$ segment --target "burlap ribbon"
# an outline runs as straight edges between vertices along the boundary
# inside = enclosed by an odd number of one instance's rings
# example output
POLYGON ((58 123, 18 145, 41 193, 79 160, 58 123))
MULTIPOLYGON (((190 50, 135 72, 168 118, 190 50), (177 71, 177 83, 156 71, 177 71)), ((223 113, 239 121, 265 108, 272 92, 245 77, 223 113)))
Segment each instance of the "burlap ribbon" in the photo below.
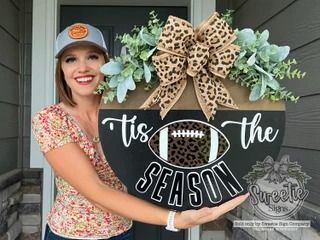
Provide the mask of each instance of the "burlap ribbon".
POLYGON ((160 114, 163 119, 168 112, 181 96, 186 86, 188 75, 193 78, 194 87, 199 104, 208 121, 215 116, 217 104, 232 108, 237 108, 227 89, 226 89, 221 80, 227 76, 240 50, 240 48, 232 43, 236 38, 232 30, 224 20, 220 19, 218 13, 215 13, 203 22, 194 30, 190 23, 182 19, 170 15, 161 34, 157 47, 159 51, 152 58, 157 74, 160 80, 160 84, 156 89, 144 103, 141 108, 146 109, 159 102, 160 110, 160 114))

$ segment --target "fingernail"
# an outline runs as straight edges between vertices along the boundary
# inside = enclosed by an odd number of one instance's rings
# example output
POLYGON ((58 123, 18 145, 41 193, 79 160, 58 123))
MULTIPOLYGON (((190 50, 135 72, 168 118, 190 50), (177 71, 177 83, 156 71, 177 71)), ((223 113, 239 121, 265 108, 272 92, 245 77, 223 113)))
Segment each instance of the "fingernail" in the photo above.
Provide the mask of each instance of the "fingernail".
POLYGON ((246 197, 250 196, 250 193, 248 191, 247 193, 243 195, 246 197))

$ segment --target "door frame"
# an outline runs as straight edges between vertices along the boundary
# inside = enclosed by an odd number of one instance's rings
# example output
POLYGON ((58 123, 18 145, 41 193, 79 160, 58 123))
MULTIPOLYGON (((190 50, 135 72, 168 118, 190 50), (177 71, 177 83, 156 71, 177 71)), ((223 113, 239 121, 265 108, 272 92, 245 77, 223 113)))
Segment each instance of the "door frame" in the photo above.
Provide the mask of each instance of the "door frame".
MULTIPOLYGON (((191 23, 195 26, 199 24, 202 20, 211 14, 216 8, 216 0, 152 0, 95 0, 33 0, 32 55, 32 73, 31 106, 31 112, 32 116, 43 107, 49 105, 56 103, 57 98, 56 93, 54 79, 55 66, 54 51, 54 42, 59 24, 60 14, 59 10, 61 5, 101 5, 108 6, 113 5, 122 6, 142 6, 146 5, 151 6, 185 6, 189 7, 189 11, 191 23)), ((54 175, 51 168, 40 152, 37 143, 31 133, 30 154, 30 168, 43 168, 43 189, 47 190, 42 192, 42 215, 46 217, 53 204, 54 200, 54 175)), ((200 240, 200 226, 196 226, 188 230, 188 240, 200 240)), ((42 216, 42 228, 45 230, 46 218, 42 216)), ((44 234, 42 230, 42 239, 44 234)))

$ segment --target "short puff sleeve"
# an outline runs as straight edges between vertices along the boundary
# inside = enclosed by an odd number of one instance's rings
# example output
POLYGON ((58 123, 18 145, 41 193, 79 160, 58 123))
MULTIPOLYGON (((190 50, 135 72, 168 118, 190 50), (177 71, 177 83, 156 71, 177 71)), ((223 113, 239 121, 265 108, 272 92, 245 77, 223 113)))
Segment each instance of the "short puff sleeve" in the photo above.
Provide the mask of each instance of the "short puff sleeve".
POLYGON ((68 143, 73 142, 72 137, 68 130, 70 131, 67 121, 66 116, 61 115, 56 111, 50 111, 50 107, 49 109, 45 109, 39 112, 33 117, 32 122, 32 130, 36 140, 38 143, 41 151, 44 153, 62 146, 68 143))

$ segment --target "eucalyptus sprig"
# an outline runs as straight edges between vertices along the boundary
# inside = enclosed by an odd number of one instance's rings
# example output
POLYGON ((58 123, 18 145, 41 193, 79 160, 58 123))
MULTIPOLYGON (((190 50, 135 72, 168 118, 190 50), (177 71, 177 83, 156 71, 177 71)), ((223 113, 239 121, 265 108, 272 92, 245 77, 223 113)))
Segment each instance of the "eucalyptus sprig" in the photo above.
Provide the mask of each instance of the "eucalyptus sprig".
POLYGON ((221 14, 224 21, 230 26, 232 26, 233 20, 233 16, 234 10, 228 9, 227 9, 225 13, 221 14))
MULTIPOLYGON (((258 30, 254 32, 251 28, 247 28, 240 30, 236 29, 235 32, 237 38, 234 43, 240 47, 240 53, 233 66, 228 76, 230 80, 233 80, 243 86, 245 86, 250 89, 249 101, 254 101, 265 98, 268 98, 273 101, 286 100, 296 102, 299 98, 285 88, 280 85, 279 80, 283 80, 285 77, 289 79, 297 78, 300 79, 304 77, 306 73, 292 66, 298 63, 295 59, 290 59, 285 61, 290 51, 289 46, 276 46, 278 45, 268 43, 269 31, 265 29, 261 34, 258 30)), ((232 22, 231 11, 222 17, 229 22, 232 22)))
POLYGON ((98 93, 107 92, 103 97, 104 103, 112 102, 116 96, 118 103, 122 103, 126 98, 128 90, 135 90, 137 81, 138 82, 144 81, 147 89, 156 81, 156 75, 154 67, 151 60, 151 57, 155 50, 161 33, 163 24, 157 17, 157 16, 153 10, 150 14, 150 18, 147 26, 135 27, 132 30, 130 34, 126 33, 116 38, 123 44, 120 56, 113 58, 101 67, 101 71, 106 77, 104 82, 101 82, 96 91, 98 93))

